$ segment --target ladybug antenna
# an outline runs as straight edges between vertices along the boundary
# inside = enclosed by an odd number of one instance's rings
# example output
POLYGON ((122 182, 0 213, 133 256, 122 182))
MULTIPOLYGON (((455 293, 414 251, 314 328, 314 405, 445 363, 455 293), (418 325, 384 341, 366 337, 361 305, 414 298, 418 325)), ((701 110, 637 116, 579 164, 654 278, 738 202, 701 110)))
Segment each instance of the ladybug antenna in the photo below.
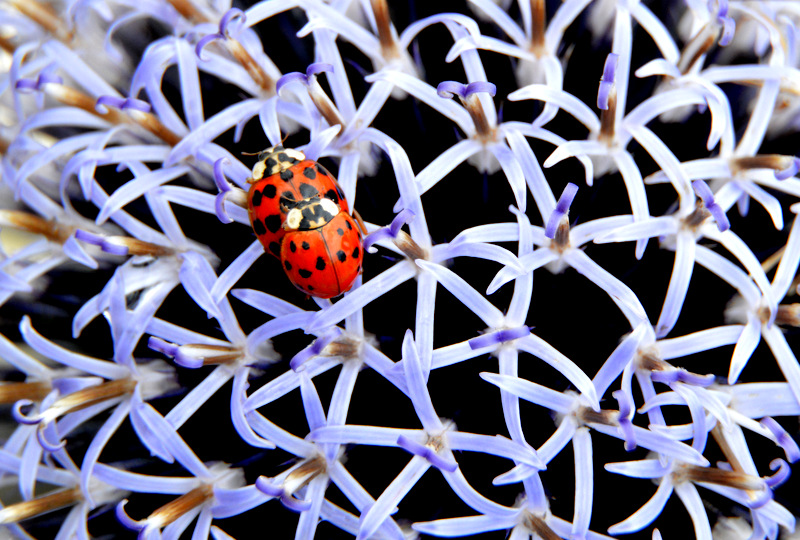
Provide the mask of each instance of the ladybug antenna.
POLYGON ((252 153, 248 152, 240 152, 240 155, 249 156, 256 156, 260 154, 261 152, 252 153))

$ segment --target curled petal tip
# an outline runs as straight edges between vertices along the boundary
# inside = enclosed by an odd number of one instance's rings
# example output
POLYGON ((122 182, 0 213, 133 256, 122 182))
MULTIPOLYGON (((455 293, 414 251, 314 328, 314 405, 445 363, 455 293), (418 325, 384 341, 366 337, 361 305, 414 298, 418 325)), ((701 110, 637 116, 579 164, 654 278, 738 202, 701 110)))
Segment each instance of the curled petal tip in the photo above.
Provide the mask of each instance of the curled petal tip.
POLYGON ((44 432, 47 425, 44 423, 40 423, 37 429, 37 439, 39 443, 45 451, 53 453, 62 450, 66 445, 66 441, 61 439, 58 443, 54 444, 47 440, 46 436, 44 432))
POLYGON ((233 7, 227 11, 220 20, 219 29, 221 35, 229 37, 235 36, 244 26, 246 22, 246 14, 241 9, 233 7))
POLYGON ((128 501, 127 499, 123 499, 115 506, 115 514, 120 523, 128 529, 136 531, 141 531, 146 528, 146 523, 134 520, 127 515, 124 508, 128 501))
POLYGON ((321 62, 316 62, 318 63, 313 63, 308 66, 306 72, 306 77, 310 80, 314 76, 322 72, 333 72, 334 68, 332 64, 321 62))
POLYGON ((277 486, 272 483, 268 477, 261 476, 256 479, 255 485, 258 490, 267 495, 273 497, 282 497, 284 494, 284 490, 281 486, 277 486))
POLYGON ((12 416, 18 423, 28 425, 34 425, 40 423, 43 417, 39 414, 28 416, 22 412, 22 408, 29 407, 34 405, 34 401, 27 399, 22 399, 16 402, 15 402, 12 408, 12 416))

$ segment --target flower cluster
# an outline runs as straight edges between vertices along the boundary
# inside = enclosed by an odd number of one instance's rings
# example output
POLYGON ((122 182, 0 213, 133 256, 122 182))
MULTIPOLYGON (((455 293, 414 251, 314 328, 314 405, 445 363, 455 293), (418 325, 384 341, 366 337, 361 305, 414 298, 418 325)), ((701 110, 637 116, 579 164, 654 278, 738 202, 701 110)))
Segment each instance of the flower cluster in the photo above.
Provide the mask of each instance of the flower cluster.
POLYGON ((774 539, 794 531, 800 502, 787 479, 799 459, 800 367, 795 353, 800 304, 791 302, 800 281, 800 158, 795 156, 800 125, 800 4, 785 1, 493 0, 391 3, 386 0, 266 0, 233 6, 230 0, 0 0, 0 395, 2 404, 0 525, 16 537, 86 538, 135 531, 140 538, 214 537, 376 538, 459 537, 596 539, 633 533, 642 537, 774 539), (350 290, 334 300, 307 296, 295 289, 250 229, 248 193, 259 151, 280 144, 334 171, 349 206, 364 217, 364 269, 350 290))

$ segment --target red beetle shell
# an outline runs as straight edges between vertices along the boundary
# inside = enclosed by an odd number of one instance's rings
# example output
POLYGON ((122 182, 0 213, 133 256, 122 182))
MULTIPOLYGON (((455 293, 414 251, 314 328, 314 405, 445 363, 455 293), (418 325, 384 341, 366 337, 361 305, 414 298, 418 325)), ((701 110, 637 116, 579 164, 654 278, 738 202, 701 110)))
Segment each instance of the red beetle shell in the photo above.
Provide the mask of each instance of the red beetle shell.
MULTIPOLYGON (((300 227, 286 231, 281 250, 281 259, 288 277, 296 287, 310 295, 322 298, 331 298, 348 291, 361 271, 363 255, 362 236, 352 217, 345 212, 340 211, 334 216, 328 216, 329 221, 315 228, 300 227)), ((313 206, 315 198, 301 202, 296 208, 306 205, 313 206)))
POLYGON ((285 232, 282 228, 287 212, 297 202, 312 197, 325 197, 338 204, 344 213, 349 213, 348 204, 340 187, 333 176, 321 165, 308 159, 299 151, 276 146, 259 154, 259 161, 253 169, 248 199, 248 211, 253 229, 265 250, 276 257, 280 257, 281 242, 285 232))

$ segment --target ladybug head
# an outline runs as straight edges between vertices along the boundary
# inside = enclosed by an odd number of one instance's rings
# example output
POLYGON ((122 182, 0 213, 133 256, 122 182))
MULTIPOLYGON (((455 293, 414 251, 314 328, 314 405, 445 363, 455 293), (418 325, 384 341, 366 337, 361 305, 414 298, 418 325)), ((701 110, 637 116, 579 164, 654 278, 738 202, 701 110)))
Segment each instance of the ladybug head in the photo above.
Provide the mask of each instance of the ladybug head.
POLYGON ((289 168, 293 165, 306 159, 305 155, 301 151, 293 149, 287 149, 280 145, 276 145, 263 151, 258 154, 258 161, 253 168, 252 173, 252 179, 256 181, 280 172, 289 168))
POLYGON ((299 202, 289 210, 284 221, 283 228, 288 231, 301 231, 317 229, 323 226, 332 220, 340 211, 339 206, 328 198, 310 197, 299 202))

